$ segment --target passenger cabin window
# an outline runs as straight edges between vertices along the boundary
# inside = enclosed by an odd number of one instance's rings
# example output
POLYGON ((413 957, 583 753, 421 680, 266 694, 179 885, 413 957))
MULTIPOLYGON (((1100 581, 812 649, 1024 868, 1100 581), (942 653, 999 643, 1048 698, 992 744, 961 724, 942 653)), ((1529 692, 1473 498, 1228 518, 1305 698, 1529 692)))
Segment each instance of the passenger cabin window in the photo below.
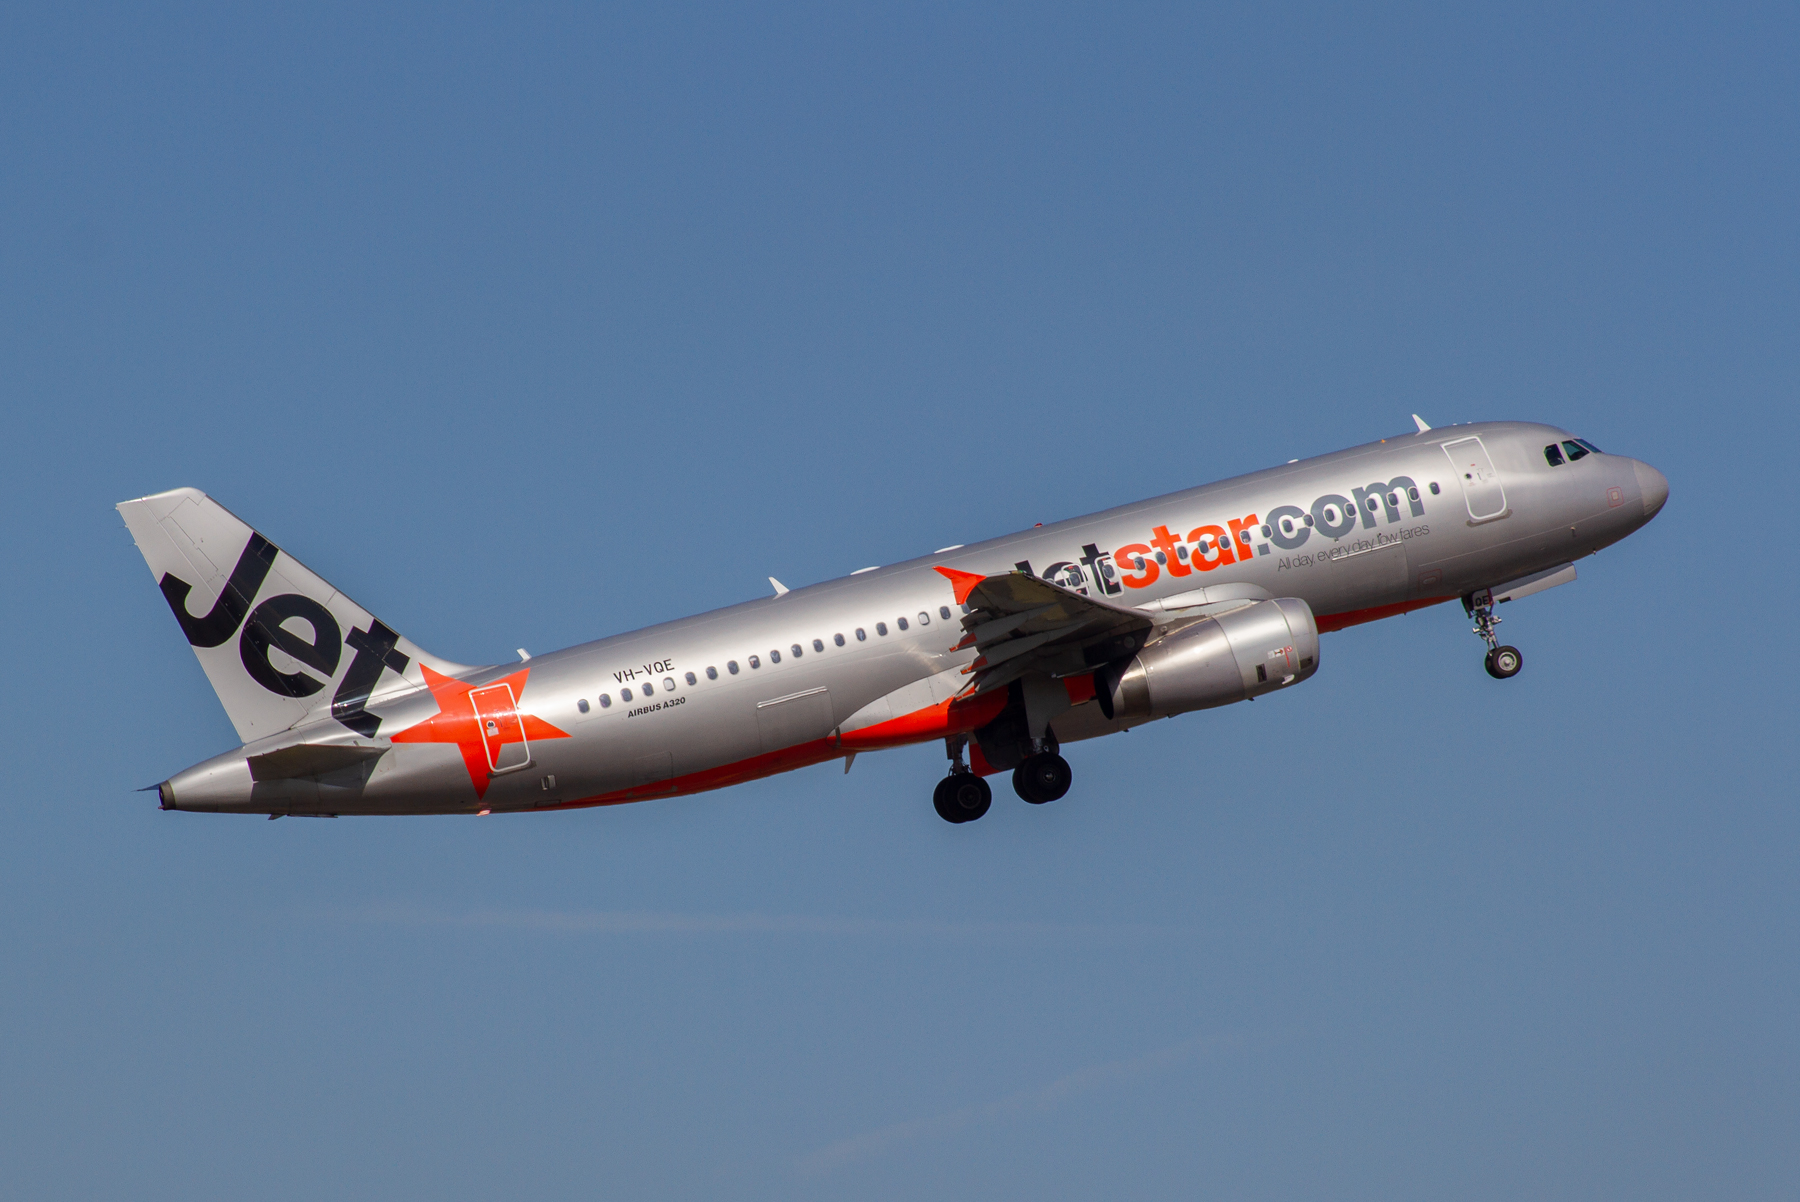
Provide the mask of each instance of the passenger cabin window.
POLYGON ((730 674, 734 675, 739 674, 739 666, 736 660, 730 660, 727 664, 727 669, 730 674))
POLYGON ((684 674, 684 679, 689 686, 693 686, 697 685, 697 677, 693 672, 689 671, 684 674))
MULTIPOLYGON (((781 655, 779 650, 772 650, 770 654, 770 659, 771 663, 779 663, 781 660, 781 655)), ((754 668, 755 664, 753 659, 752 665, 754 668)))
MULTIPOLYGON (((812 644, 815 652, 822 652, 824 648, 824 644, 822 640, 818 639, 813 639, 812 644)), ((841 635, 839 640, 841 644, 841 635)))
POLYGON ((633 698, 632 690, 628 687, 621 689, 621 700, 625 702, 630 702, 633 698))
POLYGON ((930 621, 930 616, 928 612, 921 611, 917 616, 919 624, 922 626, 928 626, 930 621))
POLYGON ((603 693, 597 698, 602 709, 611 707, 612 701, 610 695, 603 693))
POLYGON ((846 641, 845 637, 842 633, 834 634, 834 644, 839 647, 842 647, 846 645, 846 641))
POLYGON ((674 679, 671 677, 664 679, 663 686, 665 691, 673 692, 676 686, 674 679))
POLYGON ((648 696, 653 695, 654 689, 651 682, 647 681, 641 685, 643 695, 648 696))
POLYGON ((946 621, 950 620, 952 615, 948 606, 940 606, 939 610, 939 614, 942 619, 946 621))
POLYGON ((718 673, 716 667, 712 666, 708 666, 705 671, 706 675, 709 680, 716 680, 718 677, 718 673))
POLYGON ((755 655, 748 656, 749 667, 754 670, 760 668, 760 662, 759 657, 755 655))
POLYGON ((907 620, 904 616, 897 618, 897 624, 900 630, 904 631, 910 628, 907 620))
POLYGON ((1589 454, 1588 450, 1577 442, 1565 440, 1562 445, 1568 459, 1571 463, 1589 454))
POLYGON ((1430 483, 1429 488, 1431 494, 1435 496, 1440 494, 1440 486, 1436 481, 1430 483))
POLYGON ((876 632, 878 636, 886 636, 888 632, 886 624, 883 622, 878 622, 876 625, 876 632))
POLYGON ((791 647, 791 652, 795 658, 800 658, 803 654, 803 647, 799 644, 793 644, 791 647))
POLYGON ((582 698, 577 700, 577 708, 580 713, 585 714, 590 712, 590 705, 586 698, 582 698))
POLYGON ((866 634, 864 628, 856 628, 855 632, 855 636, 858 641, 866 641, 866 634))
POLYGON ((1563 465, 1565 461, 1558 445, 1553 443, 1544 447, 1544 456, 1551 467, 1563 465))

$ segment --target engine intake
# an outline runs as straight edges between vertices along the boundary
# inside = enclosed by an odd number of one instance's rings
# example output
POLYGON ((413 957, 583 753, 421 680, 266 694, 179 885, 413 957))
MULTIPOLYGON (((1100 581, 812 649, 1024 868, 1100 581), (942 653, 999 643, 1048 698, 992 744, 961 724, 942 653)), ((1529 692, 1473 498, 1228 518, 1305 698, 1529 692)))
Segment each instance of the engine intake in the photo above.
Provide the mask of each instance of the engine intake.
POLYGON ((1096 700, 1107 718, 1120 721, 1142 721, 1233 703, 1303 681, 1316 671, 1319 657, 1317 627, 1309 607, 1297 598, 1276 598, 1181 626, 1147 645, 1131 660, 1095 672, 1096 700))

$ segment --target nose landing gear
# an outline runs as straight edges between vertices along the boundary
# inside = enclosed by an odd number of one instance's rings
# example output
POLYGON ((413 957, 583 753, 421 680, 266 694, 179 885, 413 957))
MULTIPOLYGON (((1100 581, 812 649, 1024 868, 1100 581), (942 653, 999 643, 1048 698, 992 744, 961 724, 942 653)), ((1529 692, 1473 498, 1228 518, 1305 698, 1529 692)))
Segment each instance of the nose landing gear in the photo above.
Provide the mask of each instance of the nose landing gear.
POLYGON ((1495 616, 1491 590, 1485 589, 1463 598, 1465 612, 1476 620, 1473 631, 1485 641, 1489 649, 1484 658, 1484 666, 1489 675, 1497 679, 1509 679, 1521 670, 1523 661, 1522 654, 1516 647, 1499 644, 1495 629, 1503 621, 1495 616))

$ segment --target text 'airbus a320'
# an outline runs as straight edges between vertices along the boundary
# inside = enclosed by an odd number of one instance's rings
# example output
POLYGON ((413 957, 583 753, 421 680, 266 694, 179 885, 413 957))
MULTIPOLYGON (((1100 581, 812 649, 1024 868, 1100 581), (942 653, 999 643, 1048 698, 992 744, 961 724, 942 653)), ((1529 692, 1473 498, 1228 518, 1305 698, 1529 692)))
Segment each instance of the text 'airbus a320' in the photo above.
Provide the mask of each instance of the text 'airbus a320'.
POLYGON ((1016 793, 1033 804, 1062 798, 1072 781, 1062 745, 1293 686, 1319 670, 1321 633, 1460 598, 1487 645, 1486 670, 1501 680, 1520 671, 1521 653, 1496 639, 1494 606, 1575 579, 1574 561, 1635 532, 1664 506, 1669 484, 1659 471, 1550 426, 1504 421, 1433 430, 1416 418, 1417 432, 828 581, 509 664, 472 667, 439 659, 408 641, 198 490, 176 489, 117 506, 244 744, 157 785, 164 809, 282 815, 471 813, 565 809, 699 792, 867 751, 942 739, 951 768, 934 793, 937 812, 951 823, 980 818, 992 801, 986 775, 1011 770, 1016 793))

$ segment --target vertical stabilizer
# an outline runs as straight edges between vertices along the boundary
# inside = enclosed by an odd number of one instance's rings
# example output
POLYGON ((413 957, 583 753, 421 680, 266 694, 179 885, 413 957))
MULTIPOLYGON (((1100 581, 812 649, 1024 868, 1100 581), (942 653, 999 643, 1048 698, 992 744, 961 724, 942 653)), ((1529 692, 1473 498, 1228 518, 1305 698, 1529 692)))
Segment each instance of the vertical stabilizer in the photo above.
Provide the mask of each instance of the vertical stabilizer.
POLYGON ((118 504, 117 508, 242 740, 248 742, 316 721, 333 720, 346 730, 370 738, 380 733, 382 701, 423 686, 421 662, 446 675, 461 675, 470 669, 432 656, 402 637, 200 491, 186 487, 118 504))

